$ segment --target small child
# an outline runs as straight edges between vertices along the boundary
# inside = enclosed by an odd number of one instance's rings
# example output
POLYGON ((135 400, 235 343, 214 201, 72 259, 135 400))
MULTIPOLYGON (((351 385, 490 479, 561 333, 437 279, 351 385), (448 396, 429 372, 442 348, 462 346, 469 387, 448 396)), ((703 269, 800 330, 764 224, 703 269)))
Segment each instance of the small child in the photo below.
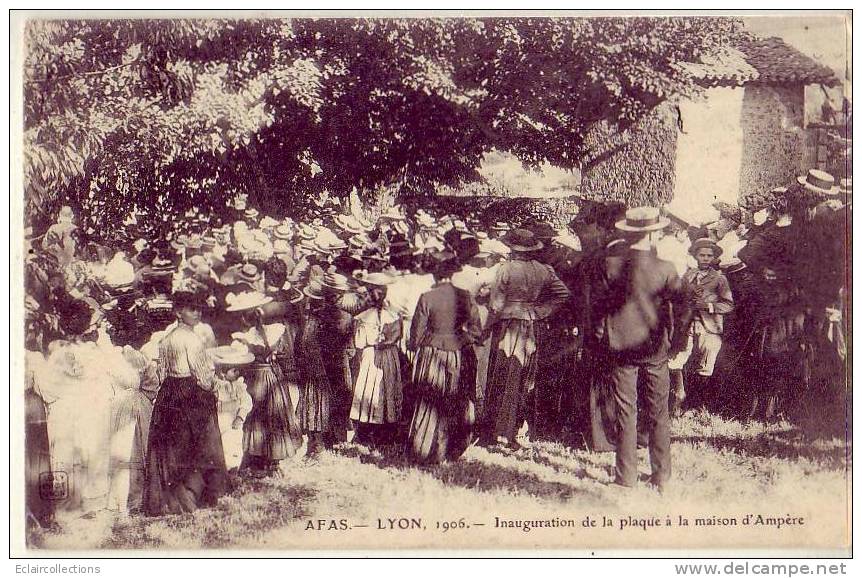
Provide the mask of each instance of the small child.
POLYGON ((243 424, 252 407, 252 399, 247 390, 244 378, 240 374, 239 366, 249 362, 239 359, 235 360, 224 358, 216 358, 215 362, 224 383, 219 389, 217 406, 219 429, 221 433, 226 465, 228 470, 239 468, 243 455, 243 424))

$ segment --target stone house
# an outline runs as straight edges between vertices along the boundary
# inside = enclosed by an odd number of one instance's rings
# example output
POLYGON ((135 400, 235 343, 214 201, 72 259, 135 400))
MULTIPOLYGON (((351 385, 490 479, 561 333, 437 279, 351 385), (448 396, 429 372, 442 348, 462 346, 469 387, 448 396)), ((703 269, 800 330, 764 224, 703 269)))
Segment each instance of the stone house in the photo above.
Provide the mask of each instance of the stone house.
POLYGON ((687 65, 705 89, 703 98, 660 105, 633 127, 621 132, 607 123, 595 128, 586 140, 592 151, 582 170, 581 192, 586 196, 614 197, 630 205, 649 203, 665 204, 670 211, 690 222, 710 217, 712 203, 719 201, 734 203, 747 194, 786 185, 812 165, 804 114, 806 88, 814 85, 833 86, 840 83, 833 71, 777 38, 758 38, 746 42, 712 62, 687 65))

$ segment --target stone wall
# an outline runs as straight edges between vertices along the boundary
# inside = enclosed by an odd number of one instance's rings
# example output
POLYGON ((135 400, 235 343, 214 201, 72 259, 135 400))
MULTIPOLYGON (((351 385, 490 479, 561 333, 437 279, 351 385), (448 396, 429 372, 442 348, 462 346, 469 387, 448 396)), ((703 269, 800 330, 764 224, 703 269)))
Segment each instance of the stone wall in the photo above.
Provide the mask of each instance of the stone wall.
POLYGON ((740 197, 789 184, 797 176, 804 172, 805 132, 803 126, 804 100, 804 88, 800 85, 779 86, 752 84, 746 86, 742 106, 741 124, 743 135, 743 153, 740 171, 740 197))

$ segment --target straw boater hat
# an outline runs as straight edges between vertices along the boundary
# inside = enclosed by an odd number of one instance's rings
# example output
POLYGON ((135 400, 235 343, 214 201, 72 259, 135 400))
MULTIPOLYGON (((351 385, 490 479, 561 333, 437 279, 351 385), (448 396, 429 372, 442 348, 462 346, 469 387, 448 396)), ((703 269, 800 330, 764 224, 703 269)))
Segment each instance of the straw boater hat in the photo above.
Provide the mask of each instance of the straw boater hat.
POLYGON ((509 224, 504 222, 498 221, 493 225, 489 228, 493 231, 504 232, 509 231, 513 228, 509 224))
POLYGON ((703 237, 694 241, 689 248, 689 252, 693 257, 701 248, 710 248, 713 252, 714 258, 718 258, 723 254, 723 249, 709 238, 703 237))
POLYGON ((327 271, 324 275, 321 284, 328 288, 343 291, 347 291, 351 289, 348 278, 344 275, 331 271, 327 271))
POLYGON ((844 178, 840 180, 839 189, 839 193, 847 195, 852 195, 852 178, 844 178))
POLYGON ((838 193, 838 187, 836 186, 834 177, 828 173, 815 169, 810 169, 805 176, 797 177, 797 182, 806 189, 813 192, 829 195, 834 195, 838 193))
POLYGON ((241 311, 258 308, 271 302, 273 298, 258 291, 246 291, 238 294, 228 293, 224 300, 228 305, 225 311, 232 312, 241 311))
POLYGON ((379 272, 373 273, 369 273, 366 271, 358 271, 353 274, 355 279, 361 283, 368 285, 385 286, 394 283, 395 279, 391 276, 385 273, 379 272))
POLYGON ((270 229, 275 228, 280 223, 268 215, 262 218, 259 224, 260 229, 270 229))
POLYGON ((290 245, 286 240, 280 239, 276 239, 273 245, 273 251, 275 255, 292 254, 292 249, 290 245))
POLYGON ((244 216, 249 219, 253 219, 257 217, 258 217, 259 213, 257 209, 256 209, 252 207, 251 208, 247 208, 244 212, 244 216))
POLYGON ((670 224, 670 220, 661 216, 658 208, 643 206, 628 209, 625 214, 625 218, 616 222, 615 227, 619 230, 627 232, 645 232, 658 231, 664 229, 670 224))
POLYGON ((255 360, 254 355, 248 351, 230 346, 222 346, 209 349, 207 351, 215 364, 224 367, 232 367, 250 364, 255 360))
POLYGON ((505 244, 515 251, 525 252, 538 250, 544 247, 543 242, 537 238, 533 232, 526 229, 515 229, 508 232, 502 239, 505 244))
POLYGON ((322 284, 316 280, 309 280, 308 284, 302 289, 302 293, 306 296, 311 299, 320 300, 325 298, 325 295, 322 284))
POLYGON ((248 283, 255 283, 259 281, 261 277, 260 272, 257 266, 251 263, 247 263, 239 270, 238 275, 239 280, 248 283))
POLYGON ((282 224, 274 228, 273 235, 276 239, 285 240, 291 240, 293 237, 293 226, 286 224, 282 224))

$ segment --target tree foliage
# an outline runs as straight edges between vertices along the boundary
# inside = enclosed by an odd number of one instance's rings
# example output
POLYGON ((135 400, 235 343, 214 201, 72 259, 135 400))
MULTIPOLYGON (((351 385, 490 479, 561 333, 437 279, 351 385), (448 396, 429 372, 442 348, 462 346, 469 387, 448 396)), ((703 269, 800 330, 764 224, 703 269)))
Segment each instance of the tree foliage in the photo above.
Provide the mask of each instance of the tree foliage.
POLYGON ((193 205, 217 210, 237 192, 249 193, 252 201, 276 212, 298 207, 323 190, 340 197, 354 190, 396 185, 405 195, 431 194, 436 186, 474 180, 483 155, 493 149, 510 151, 529 166, 547 162, 566 168, 578 167, 591 154, 586 136, 597 122, 630 126, 663 101, 696 93, 699 85, 682 63, 695 62, 725 48, 743 33, 739 21, 725 18, 607 18, 147 20, 34 20, 27 23, 24 69, 25 189, 29 217, 39 219, 63 201, 79 206, 93 229, 108 232, 134 209, 145 228, 167 223, 193 205))

